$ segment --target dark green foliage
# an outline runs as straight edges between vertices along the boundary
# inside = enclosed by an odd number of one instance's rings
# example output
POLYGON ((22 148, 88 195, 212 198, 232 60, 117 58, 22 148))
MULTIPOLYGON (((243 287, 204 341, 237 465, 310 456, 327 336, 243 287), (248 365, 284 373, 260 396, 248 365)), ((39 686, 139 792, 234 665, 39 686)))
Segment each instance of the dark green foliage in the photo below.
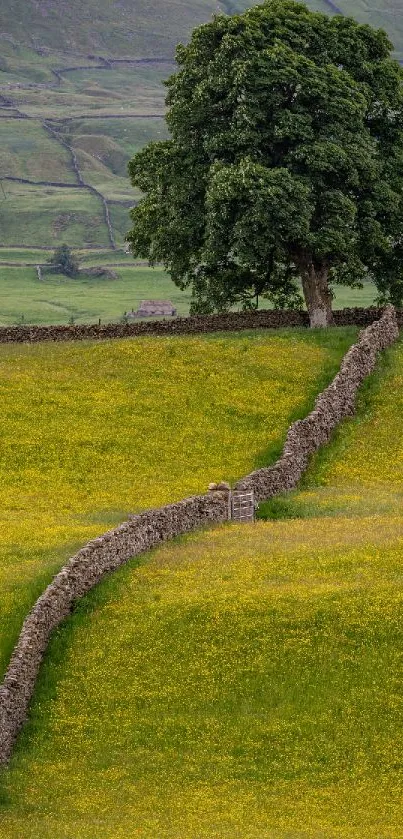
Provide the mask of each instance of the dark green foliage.
POLYGON ((70 277, 76 277, 79 271, 79 265, 78 261, 72 252, 71 248, 65 244, 63 244, 57 248, 49 261, 53 268, 53 272, 56 268, 56 271, 70 277))
POLYGON ((281 305, 296 305, 299 278, 313 325, 330 323, 333 284, 356 286, 365 278, 374 277, 382 300, 402 301, 403 275, 400 240, 403 214, 402 70, 390 56, 392 47, 385 33, 340 16, 329 18, 290 0, 270 0, 235 17, 216 16, 212 23, 195 29, 190 45, 177 47, 178 72, 168 80, 168 121, 172 139, 148 145, 134 157, 129 166, 132 181, 146 196, 132 212, 133 228, 128 237, 134 256, 163 262, 179 287, 192 286, 194 311, 224 310, 238 301, 251 306, 262 293, 281 305))

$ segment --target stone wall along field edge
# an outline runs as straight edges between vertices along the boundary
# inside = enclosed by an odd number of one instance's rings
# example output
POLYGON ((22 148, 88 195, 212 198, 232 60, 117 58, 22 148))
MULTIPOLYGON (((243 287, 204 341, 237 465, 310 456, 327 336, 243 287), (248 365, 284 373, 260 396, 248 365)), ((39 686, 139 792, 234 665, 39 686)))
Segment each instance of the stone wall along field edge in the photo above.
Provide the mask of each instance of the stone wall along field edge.
POLYGON ((244 492, 253 491, 256 502, 262 501, 295 488, 308 465, 311 457, 321 446, 328 442, 336 426, 345 418, 354 414, 357 391, 363 380, 374 370, 379 352, 391 345, 397 340, 399 332, 395 309, 389 305, 383 312, 379 320, 373 323, 361 332, 357 343, 352 345, 344 357, 339 371, 329 386, 317 396, 313 411, 305 418, 290 425, 281 457, 272 466, 256 470, 236 483, 235 490, 244 492))
MULTIPOLYGON (((124 338, 150 336, 203 334, 213 332, 261 329, 273 329, 309 326, 308 313, 298 310, 260 310, 258 311, 234 312, 204 316, 179 317, 168 320, 141 321, 134 323, 57 325, 51 326, 28 325, 6 326, 0 327, 0 343, 18 343, 48 341, 59 341, 124 338)), ((365 327, 381 317, 383 309, 374 308, 347 308, 333 312, 335 326, 345 326, 354 325, 365 327)), ((403 310, 398 310, 397 315, 399 325, 403 325, 403 310)))

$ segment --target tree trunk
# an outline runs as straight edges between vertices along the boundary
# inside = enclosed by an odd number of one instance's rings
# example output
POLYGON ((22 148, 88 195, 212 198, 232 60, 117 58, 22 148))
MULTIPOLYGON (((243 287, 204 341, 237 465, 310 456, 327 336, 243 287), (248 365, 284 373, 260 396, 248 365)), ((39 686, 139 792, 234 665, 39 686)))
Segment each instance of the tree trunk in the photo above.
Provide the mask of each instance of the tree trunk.
POLYGON ((329 266, 326 264, 315 265, 312 260, 308 259, 298 260, 298 266, 301 273, 303 291, 305 300, 309 315, 311 327, 326 327, 333 324, 332 305, 332 295, 328 283, 329 266))

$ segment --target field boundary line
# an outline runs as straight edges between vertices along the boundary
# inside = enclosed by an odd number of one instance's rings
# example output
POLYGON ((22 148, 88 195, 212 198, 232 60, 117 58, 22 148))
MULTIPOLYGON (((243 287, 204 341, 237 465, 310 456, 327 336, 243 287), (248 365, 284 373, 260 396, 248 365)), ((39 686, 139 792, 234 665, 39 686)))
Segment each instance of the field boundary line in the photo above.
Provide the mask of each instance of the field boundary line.
MULTIPOLYGON (((150 336, 205 334, 214 332, 262 329, 275 329, 295 327, 309 327, 309 318, 307 312, 300 310, 278 310, 263 309, 259 310, 197 316, 177 317, 171 319, 141 320, 134 322, 122 323, 57 325, 17 325, 0 327, 0 343, 15 343, 51 341, 69 341, 117 339, 150 336)), ((384 309, 375 307, 367 308, 348 308, 333 311, 334 326, 368 326, 381 317, 384 309)), ((398 309, 396 313, 398 324, 403 326, 403 309, 398 309)))
POLYGON ((322 446, 329 442, 334 430, 342 420, 355 414, 357 391, 364 380, 374 369, 380 352, 393 344, 400 335, 394 306, 387 306, 381 318, 361 332, 357 343, 352 345, 343 358, 340 369, 329 386, 317 395, 313 410, 304 419, 295 421, 289 428, 282 454, 272 466, 256 470, 236 483, 235 490, 245 492, 253 492, 257 502, 266 500, 295 488, 306 469, 313 454, 322 446))

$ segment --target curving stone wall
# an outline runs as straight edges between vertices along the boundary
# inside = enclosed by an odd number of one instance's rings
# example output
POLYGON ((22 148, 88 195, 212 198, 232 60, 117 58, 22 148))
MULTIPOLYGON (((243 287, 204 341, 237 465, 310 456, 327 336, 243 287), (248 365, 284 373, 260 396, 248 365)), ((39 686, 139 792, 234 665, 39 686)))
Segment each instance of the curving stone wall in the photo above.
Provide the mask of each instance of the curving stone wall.
MULTIPOLYGON (((297 310, 260 310, 258 311, 234 312, 204 316, 180 317, 169 320, 142 321, 124 324, 92 324, 37 326, 22 325, 6 327, 0 327, 0 343, 21 343, 26 342, 106 339, 145 336, 200 334, 221 331, 234 331, 265 328, 300 327, 309 327, 308 313, 297 310)), ((366 326, 381 316, 383 309, 375 308, 352 308, 333 311, 335 326, 344 326, 351 325, 366 326)), ((399 325, 403 325, 403 310, 397 312, 399 325)))
MULTIPOLYGON (((52 632, 71 612, 75 602, 89 591, 107 574, 115 570, 132 557, 140 554, 166 540, 212 523, 223 522, 229 518, 228 485, 210 485, 215 490, 207 495, 197 496, 131 517, 128 521, 90 542, 68 561, 39 598, 25 621, 0 690, 0 764, 5 764, 9 758, 18 733, 25 720, 43 656, 52 632)), ((235 490, 253 490, 258 501, 294 487, 305 469, 313 452, 328 441, 335 426, 345 417, 353 413, 357 390, 362 381, 374 368, 378 352, 393 343, 399 335, 394 307, 387 307, 381 318, 363 331, 357 344, 352 346, 345 356, 339 372, 329 387, 318 396, 313 411, 303 420, 296 422, 290 427, 282 456, 272 467, 255 471, 237 483, 235 490)))
POLYGON ((395 309, 391 306, 387 306, 379 320, 362 331, 356 344, 351 347, 344 357, 340 370, 332 382, 316 399, 314 409, 305 419, 297 421, 290 426, 282 454, 274 465, 254 471, 236 484, 235 490, 253 491, 256 501, 262 501, 294 488, 306 469, 312 455, 324 444, 329 441, 333 431, 342 419, 354 413, 357 390, 367 375, 374 369, 379 352, 394 343, 399 333, 395 309))
POLYGON ((90 542, 68 561, 37 601, 25 621, 0 690, 0 764, 6 763, 11 755, 14 742, 27 716, 30 701, 35 685, 42 659, 52 632, 70 613, 75 602, 90 590, 107 574, 115 570, 132 557, 140 554, 166 540, 214 522, 221 522, 228 519, 228 493, 216 492, 210 495, 197 496, 134 516, 113 530, 90 542))

